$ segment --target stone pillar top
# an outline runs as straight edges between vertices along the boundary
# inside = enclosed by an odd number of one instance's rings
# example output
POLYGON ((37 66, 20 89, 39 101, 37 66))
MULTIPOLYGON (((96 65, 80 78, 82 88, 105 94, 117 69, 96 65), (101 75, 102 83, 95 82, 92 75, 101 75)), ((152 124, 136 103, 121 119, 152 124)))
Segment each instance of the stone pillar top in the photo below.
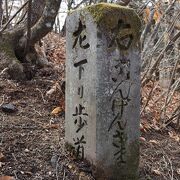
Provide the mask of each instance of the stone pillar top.
MULTIPOLYGON (((113 38, 119 39, 122 43, 122 40, 127 38, 127 36, 132 36, 131 42, 129 44, 131 45, 126 49, 124 49, 120 48, 121 52, 123 51, 127 52, 131 47, 139 47, 139 41, 141 33, 141 23, 140 19, 136 13, 134 9, 110 3, 98 3, 98 4, 87 6, 84 8, 75 10, 70 12, 69 16, 73 15, 73 14, 78 12, 82 13, 82 16, 88 13, 92 16, 95 24, 97 24, 98 28, 104 32, 107 37, 111 42, 113 38)), ((81 20, 83 21, 83 17, 81 20)))
POLYGON ((97 25, 101 30, 110 33, 107 35, 111 36, 115 32, 113 31, 112 33, 112 29, 117 27, 117 23, 120 27, 124 28, 121 31, 117 30, 118 31, 116 36, 120 39, 131 34, 133 35, 133 42, 131 43, 131 47, 136 45, 139 40, 141 32, 141 22, 134 9, 119 5, 110 3, 99 3, 97 4, 84 7, 86 8, 75 10, 77 11, 72 11, 70 14, 74 12, 81 11, 88 12, 92 15, 93 19, 97 25), (123 22, 118 19, 122 18, 120 19, 124 21, 123 22), (123 23, 126 22, 125 24, 123 23))

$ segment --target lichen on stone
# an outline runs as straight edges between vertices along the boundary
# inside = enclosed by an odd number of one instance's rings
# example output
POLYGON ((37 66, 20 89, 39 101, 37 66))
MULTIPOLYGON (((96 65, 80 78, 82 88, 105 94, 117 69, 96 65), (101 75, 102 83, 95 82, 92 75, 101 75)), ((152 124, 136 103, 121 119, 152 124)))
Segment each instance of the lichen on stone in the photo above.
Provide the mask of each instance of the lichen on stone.
POLYGON ((132 26, 135 34, 136 34, 138 37, 141 25, 140 19, 133 9, 115 4, 107 3, 99 3, 99 4, 88 6, 84 9, 86 9, 90 12, 94 19, 97 24, 104 24, 109 29, 111 29, 116 26, 120 18, 124 20, 126 23, 130 23, 132 26))
POLYGON ((138 40, 139 41, 141 30, 141 22, 138 16, 132 8, 128 8, 123 6, 118 5, 109 3, 99 3, 99 4, 88 6, 81 10, 86 11, 88 11, 92 16, 95 22, 101 29, 103 32, 103 30, 109 33, 109 34, 113 34, 113 30, 117 27, 120 20, 124 22, 127 26, 128 23, 130 26, 130 28, 126 28, 122 29, 116 34, 119 39, 126 35, 131 34, 133 35, 133 43, 131 44, 135 44, 138 40))

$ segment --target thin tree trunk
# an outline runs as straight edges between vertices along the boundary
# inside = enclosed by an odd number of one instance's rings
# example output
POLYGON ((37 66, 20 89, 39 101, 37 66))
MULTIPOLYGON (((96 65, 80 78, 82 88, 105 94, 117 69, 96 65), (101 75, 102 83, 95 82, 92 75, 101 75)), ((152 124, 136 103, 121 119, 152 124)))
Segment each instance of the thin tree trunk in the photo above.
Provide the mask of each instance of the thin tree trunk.
POLYGON ((35 0, 34 2, 33 0, 32 7, 31 24, 31 27, 35 25, 38 21, 39 20, 43 13, 43 11, 45 7, 45 2, 46 4, 45 0, 35 0))
MULTIPOLYGON (((38 21, 31 29, 31 45, 33 46, 36 42, 42 38, 47 34, 53 29, 53 26, 55 22, 56 16, 58 12, 60 6, 61 0, 47 0, 45 1, 46 5, 44 9, 43 13, 41 17, 38 21)), ((26 43, 27 39, 25 34, 24 36, 20 41, 20 47, 24 47, 26 43)))
POLYGON ((6 17, 5 22, 7 22, 9 20, 9 16, 8 12, 9 14, 8 9, 8 0, 5 0, 5 8, 6 12, 5 10, 6 14, 6 17))
POLYGON ((2 25, 3 13, 3 7, 2 9, 3 4, 2 0, 0 0, 0 29, 2 25))

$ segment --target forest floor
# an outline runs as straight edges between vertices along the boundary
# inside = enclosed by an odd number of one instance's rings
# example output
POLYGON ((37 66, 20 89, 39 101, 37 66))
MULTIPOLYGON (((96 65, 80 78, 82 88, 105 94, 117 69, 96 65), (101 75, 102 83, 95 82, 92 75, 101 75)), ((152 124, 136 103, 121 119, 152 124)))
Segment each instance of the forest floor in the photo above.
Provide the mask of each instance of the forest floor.
MULTIPOLYGON (((64 95, 62 83, 64 80, 64 65, 65 59, 64 40, 55 37, 55 41, 60 40, 49 54, 50 58, 48 59, 55 65, 50 67, 46 67, 38 70, 35 76, 32 80, 24 82, 16 82, 0 76, 0 105, 10 103, 14 105, 17 109, 17 111, 13 113, 6 113, 0 110, 0 176, 11 176, 19 180, 89 180, 94 179, 92 173, 92 168, 85 162, 76 161, 75 159, 64 151, 64 95)), ((140 161, 140 180, 180 180, 180 146, 179 135, 176 129, 170 125, 163 129, 163 130, 148 128, 142 132, 140 142, 140 148, 141 152, 140 161)), ((144 121, 145 117, 141 120, 144 121)))

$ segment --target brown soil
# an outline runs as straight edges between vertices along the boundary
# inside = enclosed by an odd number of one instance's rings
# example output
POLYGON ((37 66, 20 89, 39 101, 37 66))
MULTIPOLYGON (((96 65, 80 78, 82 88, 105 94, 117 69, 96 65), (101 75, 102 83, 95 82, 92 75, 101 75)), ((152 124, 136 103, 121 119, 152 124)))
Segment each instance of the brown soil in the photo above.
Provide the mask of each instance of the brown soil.
POLYGON ((140 169, 140 174, 141 180, 179 180, 180 178, 180 149, 179 136, 176 131, 170 128, 169 129, 162 131, 164 132, 155 131, 149 132, 145 134, 141 135, 147 140, 142 142, 141 143, 141 148, 140 169), (175 134, 171 136, 169 134, 169 132, 173 134, 175 134))
MULTIPOLYGON (((0 104, 5 103, 12 103, 17 107, 18 111, 14 113, 5 113, 0 110, 0 153, 4 154, 4 158, 0 164, 0 176, 8 175, 20 180, 74 180, 79 179, 84 180, 93 179, 91 167, 90 167, 84 162, 75 161, 71 156, 64 152, 64 95, 60 89, 49 96, 45 95, 57 82, 60 86, 63 75, 60 78, 59 71, 52 68, 54 67, 47 67, 38 70, 33 80, 19 83, 0 77, 0 104), (54 108, 60 106, 61 106, 61 112, 57 115, 52 115, 51 113, 54 108)), ((141 139, 140 180, 180 180, 180 146, 177 133, 172 127, 167 127, 169 128, 162 131, 163 132, 152 130, 142 134, 145 139, 141 139)), ((61 62, 64 65, 64 55, 60 54, 61 62)), ((55 62, 56 66, 59 62, 55 62)))

